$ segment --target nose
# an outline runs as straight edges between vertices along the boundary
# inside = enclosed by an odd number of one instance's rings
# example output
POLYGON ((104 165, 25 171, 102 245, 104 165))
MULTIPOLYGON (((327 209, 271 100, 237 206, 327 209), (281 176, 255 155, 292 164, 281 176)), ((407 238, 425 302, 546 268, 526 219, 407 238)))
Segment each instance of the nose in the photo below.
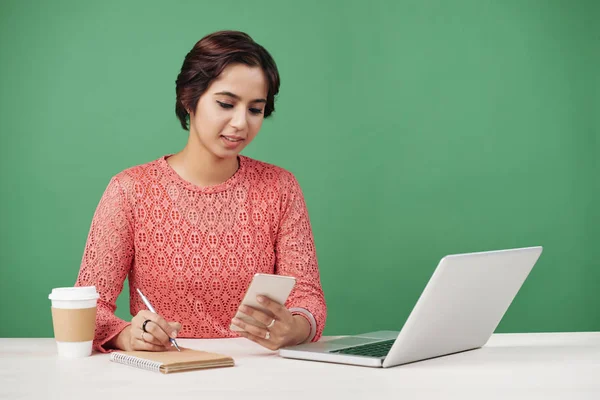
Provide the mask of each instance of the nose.
POLYGON ((243 107, 239 107, 234 113, 230 122, 230 125, 234 128, 239 131, 244 131, 247 127, 247 116, 246 109, 243 107))

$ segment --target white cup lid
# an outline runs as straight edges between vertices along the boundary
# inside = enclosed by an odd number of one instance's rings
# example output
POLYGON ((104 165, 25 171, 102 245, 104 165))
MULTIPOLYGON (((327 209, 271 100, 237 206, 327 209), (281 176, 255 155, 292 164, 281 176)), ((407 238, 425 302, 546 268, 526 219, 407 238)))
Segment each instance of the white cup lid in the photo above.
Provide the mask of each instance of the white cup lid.
POLYGON ((92 300, 97 299, 100 297, 96 290, 96 286, 84 286, 82 287, 72 287, 54 288, 48 297, 49 299, 54 300, 92 300))

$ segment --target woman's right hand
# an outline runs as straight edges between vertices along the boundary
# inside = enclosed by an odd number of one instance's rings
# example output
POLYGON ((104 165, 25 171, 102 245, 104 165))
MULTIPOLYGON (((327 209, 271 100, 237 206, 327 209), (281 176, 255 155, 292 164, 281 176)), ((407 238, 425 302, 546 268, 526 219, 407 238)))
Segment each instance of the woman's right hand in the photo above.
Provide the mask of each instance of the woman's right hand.
POLYGON ((168 322, 159 315, 146 310, 141 310, 132 320, 130 325, 127 327, 108 344, 119 349, 127 351, 141 350, 146 351, 164 351, 169 349, 172 344, 169 340, 169 337, 176 338, 178 332, 181 328, 181 324, 177 322, 168 322), (145 326, 144 331, 144 321, 148 321, 145 326))

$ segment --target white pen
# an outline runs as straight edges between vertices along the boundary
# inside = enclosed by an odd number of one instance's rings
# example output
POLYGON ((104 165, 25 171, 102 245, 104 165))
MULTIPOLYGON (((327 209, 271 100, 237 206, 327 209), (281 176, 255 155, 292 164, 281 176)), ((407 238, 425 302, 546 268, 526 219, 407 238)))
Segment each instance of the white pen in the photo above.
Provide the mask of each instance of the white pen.
MULTIPOLYGON (((149 301, 143 294, 139 288, 137 288, 137 291, 141 297, 143 302, 151 312, 156 314, 155 310, 149 301)), ((179 347, 174 338, 171 338, 169 335, 169 339, 171 343, 175 346, 178 351, 181 351, 179 347)))

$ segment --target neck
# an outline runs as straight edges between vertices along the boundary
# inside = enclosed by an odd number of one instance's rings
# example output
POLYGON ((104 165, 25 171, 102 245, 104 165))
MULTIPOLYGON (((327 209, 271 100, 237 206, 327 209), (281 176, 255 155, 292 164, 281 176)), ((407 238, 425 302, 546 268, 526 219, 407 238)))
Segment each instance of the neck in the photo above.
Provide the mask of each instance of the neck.
POLYGON ((220 158, 211 153, 199 142, 194 134, 190 134, 188 141, 183 150, 169 158, 168 161, 171 166, 183 179, 201 187, 212 186, 220 184, 224 182, 234 175, 238 168, 238 162, 237 157, 220 158))

